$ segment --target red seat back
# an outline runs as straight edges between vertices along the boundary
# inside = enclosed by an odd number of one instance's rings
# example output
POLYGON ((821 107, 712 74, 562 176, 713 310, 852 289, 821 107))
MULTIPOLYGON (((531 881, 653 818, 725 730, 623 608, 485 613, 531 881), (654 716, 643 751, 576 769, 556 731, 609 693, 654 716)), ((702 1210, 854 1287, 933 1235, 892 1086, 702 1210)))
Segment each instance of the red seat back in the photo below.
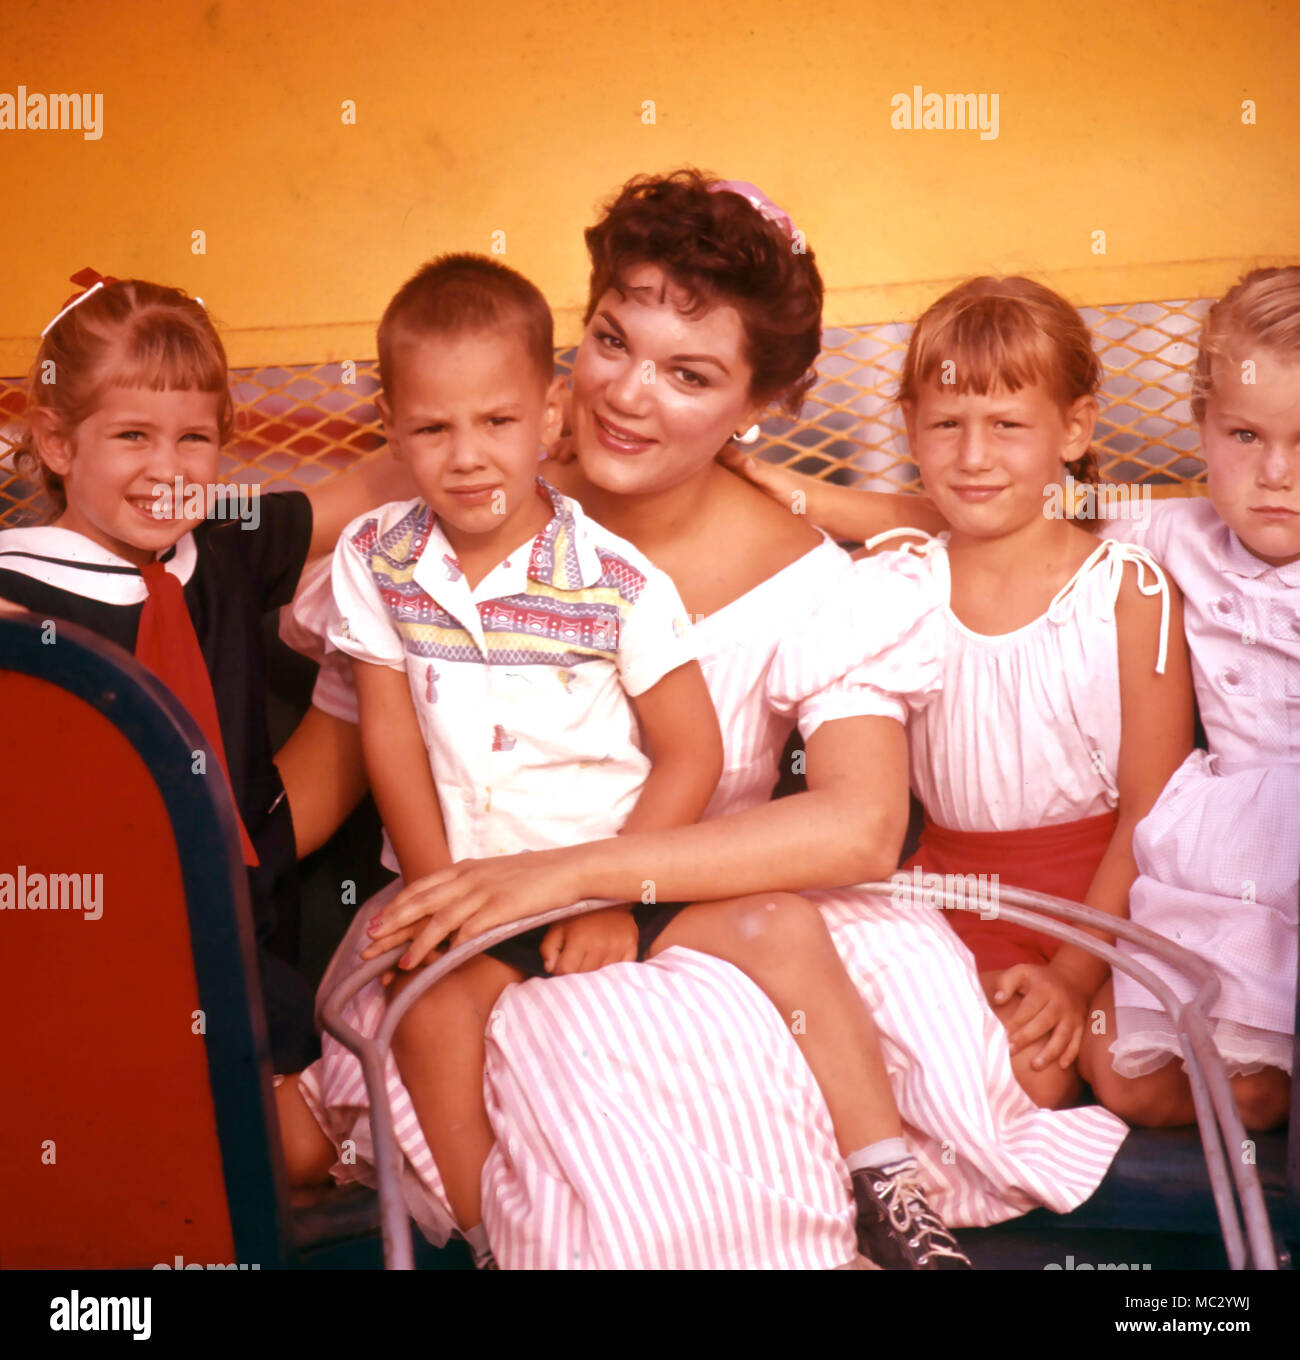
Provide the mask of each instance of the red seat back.
MULTIPOLYGON (((242 1164, 263 1190, 262 1217, 275 1217, 277 1198, 268 1160, 264 1021, 248 1004, 251 946, 246 889, 234 850, 229 799, 222 785, 193 772, 191 752, 204 744, 187 716, 124 652, 61 623, 55 645, 33 651, 34 624, 0 617, 0 763, 6 791, 0 825, 0 1074, 5 1109, 0 1124, 0 1267, 148 1267, 173 1263, 230 1264, 239 1260, 229 1172, 242 1164), (232 1125, 231 1092, 244 1104, 243 1123, 259 1131, 263 1151, 224 1146, 216 1100, 232 1125), (200 892, 222 958, 202 960, 210 985, 201 989, 191 925, 200 892), (184 854, 187 829, 201 834, 184 854)), ((242 1237, 275 1256, 276 1227, 249 1233, 246 1204, 242 1237)))

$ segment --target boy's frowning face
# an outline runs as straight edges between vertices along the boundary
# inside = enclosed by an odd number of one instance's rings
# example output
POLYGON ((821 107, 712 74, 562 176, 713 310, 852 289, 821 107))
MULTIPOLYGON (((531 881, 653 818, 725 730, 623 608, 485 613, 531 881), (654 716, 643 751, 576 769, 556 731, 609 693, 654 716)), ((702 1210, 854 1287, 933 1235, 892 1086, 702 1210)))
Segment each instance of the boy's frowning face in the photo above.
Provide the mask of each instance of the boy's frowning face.
POLYGON ((491 331, 462 334, 396 338, 393 349, 393 392, 378 401, 394 454, 409 466, 414 480, 455 546, 456 537, 485 535, 505 542, 536 514, 535 485, 542 448, 557 439, 562 419, 558 384, 541 376, 522 339, 507 332, 491 331))

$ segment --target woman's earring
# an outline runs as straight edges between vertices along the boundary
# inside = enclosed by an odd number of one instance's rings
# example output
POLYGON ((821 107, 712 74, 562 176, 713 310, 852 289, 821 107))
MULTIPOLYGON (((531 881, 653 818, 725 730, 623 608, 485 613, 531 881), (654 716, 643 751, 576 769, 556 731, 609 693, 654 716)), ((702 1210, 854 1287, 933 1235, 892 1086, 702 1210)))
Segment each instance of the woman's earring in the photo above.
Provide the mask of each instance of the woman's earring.
POLYGON ((748 428, 747 430, 733 434, 732 438, 734 442, 745 445, 752 445, 759 439, 761 431, 759 424, 755 423, 748 428))

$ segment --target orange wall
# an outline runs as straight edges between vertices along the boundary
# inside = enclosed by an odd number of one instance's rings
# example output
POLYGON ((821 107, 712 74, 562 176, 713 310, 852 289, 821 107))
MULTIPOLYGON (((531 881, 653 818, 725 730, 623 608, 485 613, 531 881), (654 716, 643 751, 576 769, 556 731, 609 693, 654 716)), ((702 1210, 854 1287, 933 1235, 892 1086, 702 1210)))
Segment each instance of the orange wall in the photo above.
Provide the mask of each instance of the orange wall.
POLYGON ((846 0, 660 0, 636 7, 593 0, 280 4, 272 0, 39 2, 6 15, 3 91, 102 92, 104 133, 0 131, 0 179, 10 194, 0 233, 7 276, 0 313, 0 373, 25 371, 39 330, 71 289, 64 279, 82 265, 176 283, 204 297, 223 328, 236 365, 372 355, 374 324, 392 290, 425 258, 447 249, 491 249, 493 231, 505 231, 506 260, 538 281, 558 310, 561 340, 573 340, 586 278, 580 233, 599 200, 631 173, 690 162, 762 184, 806 232, 828 279, 830 322, 862 322, 910 316, 945 282, 977 270, 1034 270, 1083 304, 1217 292, 1253 261, 1297 261, 1300 9, 1290 0, 1214 4, 1159 0, 1131 8, 1088 0, 1067 6, 1012 0, 917 6, 846 0), (890 98, 918 84, 928 91, 998 93, 999 133, 893 130, 890 98), (1257 125, 1242 125, 1241 100, 1256 100, 1257 125), (341 122, 343 100, 356 100, 356 126, 341 122), (206 232, 206 255, 192 254, 193 230, 206 232), (642 122, 642 100, 655 100, 656 122, 642 122), (1092 253, 1095 230, 1106 232, 1106 255, 1092 253))

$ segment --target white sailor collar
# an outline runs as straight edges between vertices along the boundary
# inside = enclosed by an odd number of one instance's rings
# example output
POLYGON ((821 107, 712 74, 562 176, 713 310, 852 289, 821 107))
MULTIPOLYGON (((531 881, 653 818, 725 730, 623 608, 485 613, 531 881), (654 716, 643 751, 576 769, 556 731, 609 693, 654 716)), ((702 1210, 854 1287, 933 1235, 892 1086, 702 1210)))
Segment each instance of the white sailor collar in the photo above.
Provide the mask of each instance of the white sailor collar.
MULTIPOLYGON (((76 531, 50 525, 0 530, 0 569, 16 572, 63 591, 107 604, 125 606, 143 603, 149 594, 139 568, 76 531)), ((167 571, 185 585, 193 577, 198 555, 192 532, 188 532, 161 559, 167 571)))

